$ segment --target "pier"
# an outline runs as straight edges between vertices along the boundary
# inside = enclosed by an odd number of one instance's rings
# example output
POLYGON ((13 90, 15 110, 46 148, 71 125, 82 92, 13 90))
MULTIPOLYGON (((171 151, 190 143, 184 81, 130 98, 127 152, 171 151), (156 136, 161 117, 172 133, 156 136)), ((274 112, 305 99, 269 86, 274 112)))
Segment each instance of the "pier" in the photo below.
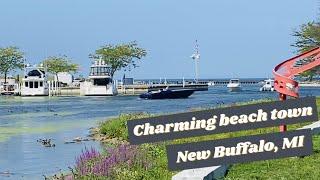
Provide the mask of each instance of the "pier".
MULTIPOLYGON (((179 79, 169 79, 164 81, 154 80, 136 80, 131 84, 124 84, 126 85, 121 84, 116 81, 116 85, 117 89, 119 95, 138 95, 150 91, 155 91, 166 88, 173 89, 194 89, 197 91, 207 91, 209 87, 213 87, 218 86, 218 87, 225 86, 229 83, 229 79, 203 79, 196 82, 190 79, 185 80, 179 79), (214 84, 214 86, 210 86, 207 84, 214 84)), ((48 81, 49 96, 79 96, 81 95, 79 87, 59 87, 58 83, 50 81, 48 81)), ((240 79, 240 83, 245 86, 255 86, 259 85, 266 78, 256 78, 254 79, 240 79)), ((18 83, 20 88, 22 83, 18 83)), ((20 96, 20 92, 16 94, 20 96)))
POLYGON ((197 91, 207 91, 208 89, 208 85, 206 84, 148 84, 135 84, 131 85, 119 85, 117 89, 118 89, 118 93, 121 94, 132 95, 144 93, 150 91, 156 91, 158 90, 167 88, 172 89, 194 89, 197 91))
MULTIPOLYGON (((210 82, 213 82, 215 86, 226 86, 229 82, 230 79, 206 79, 201 81, 198 83, 205 84, 206 84, 210 82)), ((240 84, 245 85, 257 85, 265 80, 267 78, 249 78, 245 79, 238 79, 240 80, 240 84)))

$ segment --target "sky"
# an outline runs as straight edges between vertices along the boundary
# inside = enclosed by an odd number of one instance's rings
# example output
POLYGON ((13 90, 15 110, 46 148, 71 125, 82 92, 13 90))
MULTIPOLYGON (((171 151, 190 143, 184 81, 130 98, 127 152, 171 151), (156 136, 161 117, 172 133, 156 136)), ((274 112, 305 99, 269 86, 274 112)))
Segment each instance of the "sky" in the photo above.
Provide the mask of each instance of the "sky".
POLYGON ((147 50, 148 55, 138 63, 139 67, 129 72, 120 71, 116 73, 116 78, 121 78, 125 72, 127 77, 138 79, 178 78, 194 78, 195 71, 194 62, 190 57, 194 51, 195 40, 198 40, 201 56, 199 64, 199 78, 239 78, 272 77, 272 69, 281 62, 295 55, 296 49, 290 45, 296 41, 292 34, 301 24, 317 19, 319 4, 318 0, 266 0, 262 1, 252 0, 134 0, 56 0, 52 1, 44 0, 0 0, 0 47, 13 46, 19 47, 25 54, 27 61, 31 63, 38 63, 48 56, 66 55, 76 63, 80 64, 80 74, 87 76, 91 60, 87 56, 103 45, 137 41, 139 46, 147 50))

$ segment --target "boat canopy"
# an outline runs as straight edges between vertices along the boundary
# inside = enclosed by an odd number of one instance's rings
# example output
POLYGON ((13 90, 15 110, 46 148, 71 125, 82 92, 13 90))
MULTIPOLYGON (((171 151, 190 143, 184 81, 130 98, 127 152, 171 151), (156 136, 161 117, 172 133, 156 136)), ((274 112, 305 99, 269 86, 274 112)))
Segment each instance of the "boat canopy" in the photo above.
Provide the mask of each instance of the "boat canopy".
POLYGON ((239 79, 232 79, 231 78, 230 83, 239 83, 239 79))
POLYGON ((41 75, 46 73, 45 72, 41 70, 31 70, 30 73, 29 71, 27 75, 30 76, 43 76, 41 75))

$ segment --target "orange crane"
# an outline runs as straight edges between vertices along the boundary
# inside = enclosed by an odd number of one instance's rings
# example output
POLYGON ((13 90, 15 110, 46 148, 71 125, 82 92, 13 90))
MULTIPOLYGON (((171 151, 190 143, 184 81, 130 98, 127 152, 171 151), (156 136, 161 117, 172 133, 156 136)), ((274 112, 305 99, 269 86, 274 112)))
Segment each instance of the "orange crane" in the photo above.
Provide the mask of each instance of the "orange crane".
MULTIPOLYGON (((286 100, 287 96, 292 96, 290 97, 298 98, 299 96, 298 90, 299 86, 298 82, 293 79, 294 76, 311 69, 316 67, 320 65, 320 47, 317 47, 285 61, 279 64, 275 67, 273 71, 274 79, 274 86, 275 90, 279 93, 279 99, 282 100, 286 100)), ((286 125, 281 125, 280 128, 280 132, 286 131, 287 129, 286 125)))

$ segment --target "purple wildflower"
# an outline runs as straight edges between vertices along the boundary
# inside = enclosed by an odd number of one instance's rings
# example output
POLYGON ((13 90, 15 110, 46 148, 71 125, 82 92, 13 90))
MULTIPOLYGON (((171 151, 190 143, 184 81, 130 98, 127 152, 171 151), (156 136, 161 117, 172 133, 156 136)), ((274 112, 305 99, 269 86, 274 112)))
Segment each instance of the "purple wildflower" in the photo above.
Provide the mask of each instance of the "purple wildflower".
POLYGON ((81 155, 80 156, 76 158, 76 169, 79 171, 80 175, 85 175, 89 173, 90 173, 91 169, 88 163, 88 162, 93 160, 94 159, 99 158, 101 156, 100 153, 93 148, 89 149, 85 148, 85 150, 83 150, 81 155))
POLYGON ((118 165, 125 164, 130 167, 134 165, 141 165, 146 168, 149 167, 145 154, 140 151, 137 146, 123 144, 117 147, 113 148, 108 148, 106 157, 102 155, 91 147, 91 150, 85 149, 82 153, 76 160, 76 169, 78 170, 79 174, 83 176, 91 174, 98 176, 110 176, 114 167, 118 165))

